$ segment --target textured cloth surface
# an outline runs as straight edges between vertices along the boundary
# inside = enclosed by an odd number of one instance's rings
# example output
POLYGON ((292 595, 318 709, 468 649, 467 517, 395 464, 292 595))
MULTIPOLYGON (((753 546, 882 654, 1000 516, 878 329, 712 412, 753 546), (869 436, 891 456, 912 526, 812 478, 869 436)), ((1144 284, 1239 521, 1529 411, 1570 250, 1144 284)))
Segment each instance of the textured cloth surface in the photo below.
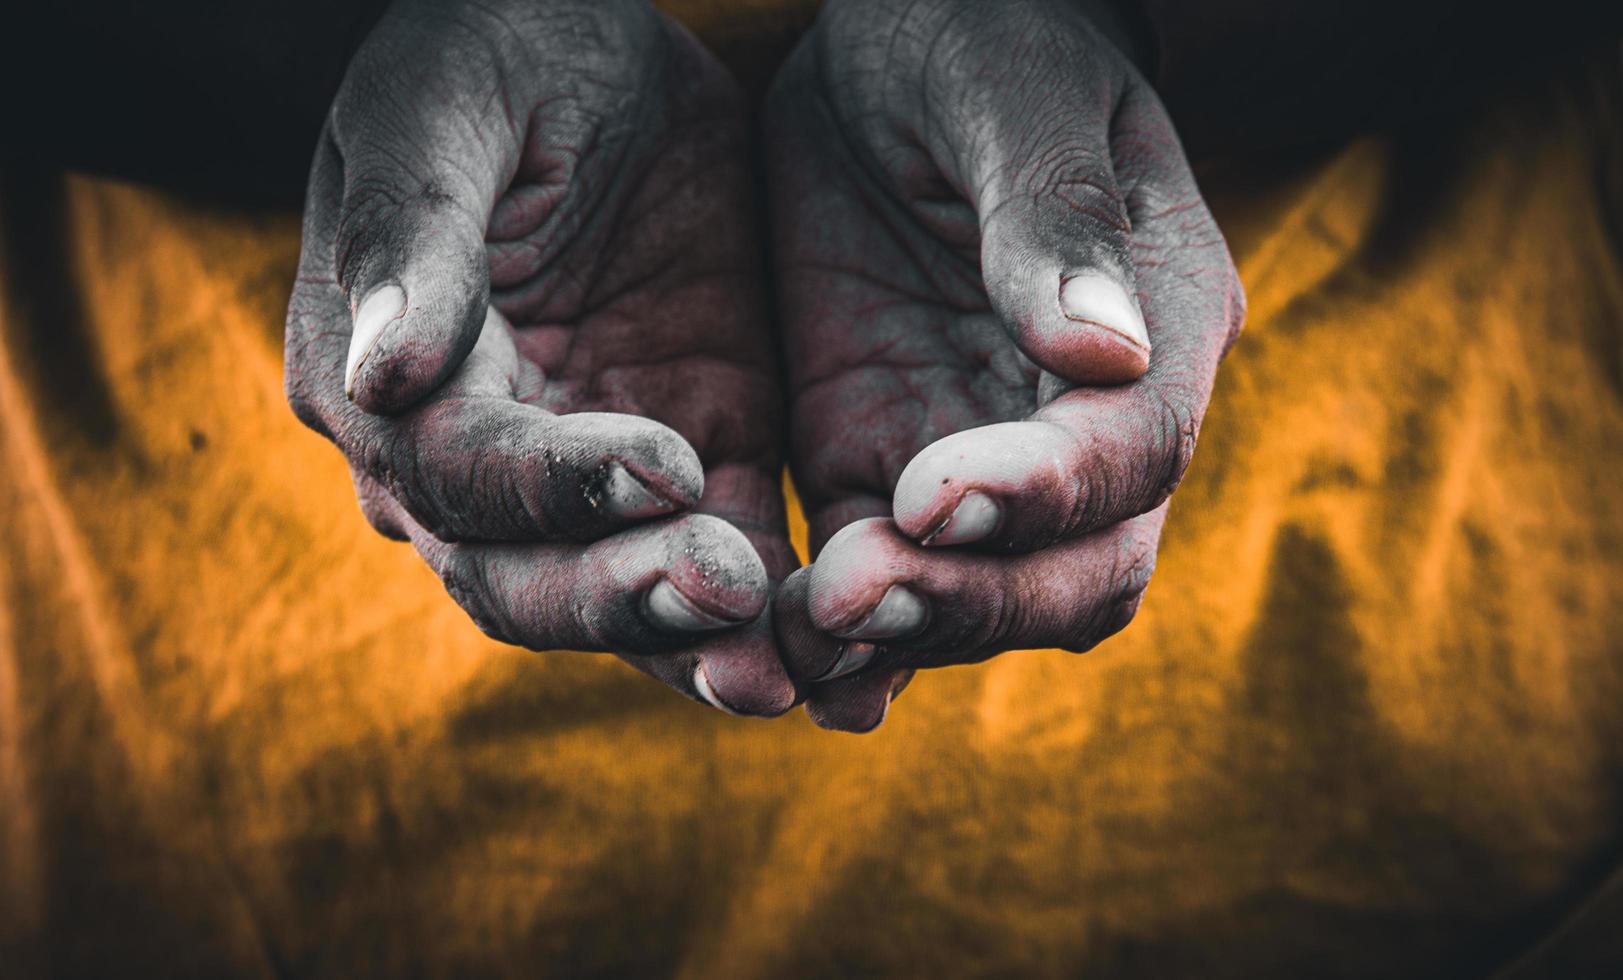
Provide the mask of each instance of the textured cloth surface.
MULTIPOLYGON (((1252 304, 1248 330, 1223 368, 1192 471, 1175 499, 1157 574, 1137 622, 1088 656, 1026 652, 916 678, 878 733, 858 738, 817 731, 800 713, 769 722, 734 719, 687 702, 607 657, 508 648, 482 637, 408 548, 373 535, 355 506, 343 459, 293 418, 282 397, 280 331, 298 245, 297 214, 250 214, 113 181, 8 175, 0 193, 0 975, 1007 976, 1488 976, 1560 928, 1579 908, 1597 909, 1525 975, 1582 976, 1619 963, 1623 905, 1604 890, 1623 852, 1623 225, 1615 63, 1508 92, 1447 120, 1281 162, 1217 168, 1202 179, 1234 248, 1252 304)), ((689 4, 701 31, 720 31, 714 5, 689 4)))

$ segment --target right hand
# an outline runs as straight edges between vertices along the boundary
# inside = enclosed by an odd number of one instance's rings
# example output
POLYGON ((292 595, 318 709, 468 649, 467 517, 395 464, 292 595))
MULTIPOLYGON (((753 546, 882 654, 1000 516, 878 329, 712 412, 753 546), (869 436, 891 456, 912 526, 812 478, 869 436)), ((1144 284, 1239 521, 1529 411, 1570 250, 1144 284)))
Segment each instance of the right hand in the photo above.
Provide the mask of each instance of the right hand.
POLYGON ((354 58, 322 135, 308 189, 302 258, 287 320, 286 387, 295 412, 348 457, 363 510, 379 532, 411 541, 478 625, 492 636, 529 647, 609 650, 689 696, 740 714, 779 714, 795 700, 764 616, 770 584, 796 566, 785 528, 776 442, 780 412, 756 242, 742 103, 731 80, 688 33, 639 0, 494 0, 451 4, 407 0, 387 12, 354 58))
POLYGON ((778 79, 767 115, 778 285, 791 392, 792 465, 806 508, 815 563, 789 577, 773 602, 783 655, 817 723, 850 731, 874 728, 913 670, 976 662, 1015 648, 1087 649, 1127 625, 1148 584, 1168 500, 1189 461, 1220 359, 1240 330, 1244 301, 1229 253, 1193 179, 1174 129, 1153 90, 1079 0, 831 0, 778 79))

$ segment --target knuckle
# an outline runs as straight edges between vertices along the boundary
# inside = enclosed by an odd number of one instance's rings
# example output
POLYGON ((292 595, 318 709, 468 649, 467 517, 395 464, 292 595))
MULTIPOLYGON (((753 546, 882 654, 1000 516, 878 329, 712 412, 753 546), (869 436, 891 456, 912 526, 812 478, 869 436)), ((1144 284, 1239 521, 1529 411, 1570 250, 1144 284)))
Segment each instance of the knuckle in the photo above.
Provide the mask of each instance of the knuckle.
POLYGON ((459 415, 462 405, 454 400, 437 402, 416 415, 386 455, 396 462, 397 493, 412 514, 444 541, 470 539, 484 535, 534 537, 534 529, 549 530, 551 470, 524 471, 534 478, 513 479, 514 447, 519 444, 518 427, 511 423, 469 425, 459 415))
POLYGON ((1102 147, 1088 145, 1073 137, 1068 140, 1054 140, 1034 149, 1028 159, 1023 189, 1033 200, 1057 202, 1060 206, 1051 211, 1068 225, 1080 225, 1096 235, 1112 238, 1124 238, 1131 230, 1127 209, 1116 184, 1102 147))
POLYGON ((457 540, 456 528, 438 504, 435 493, 425 491, 418 457, 404 437, 396 433, 376 435, 361 441, 356 452, 356 464, 361 471, 393 497, 423 529, 442 541, 451 542, 457 540))
POLYGON ((1008 650, 1033 645, 1034 639, 1053 632, 1054 618, 1042 585, 1002 564, 983 577, 968 580, 951 593, 944 593, 932 604, 929 624, 921 639, 926 651, 911 661, 893 666, 917 667, 973 662, 1008 650))
POLYGON ((485 217, 472 211, 466 202, 479 196, 473 177, 463 172, 466 168, 444 160, 413 165, 439 173, 436 177, 408 177, 399 172, 356 173, 345 193, 337 234, 335 268, 338 281, 347 292, 364 282, 383 277, 388 263, 408 260, 405 251, 433 246, 442 257, 454 256, 458 264, 454 271, 462 279, 474 283, 486 271, 480 263, 486 262, 483 237, 485 217))
POLYGON ((1107 586, 1098 601, 1085 604, 1085 612, 1072 626, 1070 634, 1073 639, 1062 648, 1074 653, 1086 652, 1127 627, 1135 618, 1155 570, 1158 551, 1158 538, 1155 534, 1129 533, 1122 541, 1114 557, 1107 586))
POLYGON ((351 186, 346 193, 338 229, 335 269, 339 282, 348 294, 358 283, 376 274, 374 269, 385 260, 396 221, 406 207, 406 195, 389 180, 376 175, 358 174, 352 178, 351 186))
POLYGON ((445 540, 475 539, 484 536, 523 536, 524 529, 533 527, 530 508, 510 480, 503 479, 501 453, 493 451, 477 451, 451 466, 446 459, 414 457, 412 463, 412 483, 423 509, 432 515, 438 533, 445 540))
POLYGON ((1113 480, 1108 449, 1096 437, 1072 434, 1076 447, 1071 451, 1077 463, 1071 474, 1075 484, 1069 509, 1063 519, 1047 530, 1048 540, 1044 545, 1088 531, 1103 525, 1113 517, 1120 503, 1120 489, 1113 480))
POLYGON ((989 614, 981 618, 985 625, 981 628, 972 630, 973 635, 964 638, 963 646, 978 649, 1006 649, 1012 637, 1032 635, 1037 624, 1033 622, 1030 605, 1020 600, 1006 582, 1001 587, 990 590, 988 598, 992 605, 989 614))
POLYGON ((457 543, 472 539, 475 537, 468 534, 451 519, 445 516, 437 507, 423 504, 421 500, 407 495, 406 509, 423 528, 438 539, 448 543, 457 543))
POLYGON ((1148 246, 1173 247, 1210 238, 1215 225, 1197 188, 1154 154, 1146 151, 1117 150, 1127 159, 1122 168, 1127 172, 1125 197, 1132 212, 1142 217, 1136 237, 1148 246))
POLYGON ((337 270, 341 284, 351 282, 357 263, 366 256, 378 242, 390 220, 406 206, 406 196, 393 179, 374 173, 351 174, 344 196, 337 234, 337 270))
POLYGON ((395 461, 397 455, 394 438, 381 435, 359 440, 354 452, 355 463, 362 473, 380 484, 396 497, 401 498, 402 482, 395 461))
POLYGON ((510 627, 498 612, 498 604, 494 602, 485 563, 466 551, 452 547, 440 561, 438 571, 446 591, 484 634, 501 642, 512 642, 510 627))
POLYGON ((1144 509, 1148 510, 1169 498, 1181 483, 1192 461, 1198 439, 1200 420, 1199 414, 1191 407, 1196 401, 1179 392, 1162 394, 1155 442, 1158 473, 1150 483, 1153 492, 1144 509))

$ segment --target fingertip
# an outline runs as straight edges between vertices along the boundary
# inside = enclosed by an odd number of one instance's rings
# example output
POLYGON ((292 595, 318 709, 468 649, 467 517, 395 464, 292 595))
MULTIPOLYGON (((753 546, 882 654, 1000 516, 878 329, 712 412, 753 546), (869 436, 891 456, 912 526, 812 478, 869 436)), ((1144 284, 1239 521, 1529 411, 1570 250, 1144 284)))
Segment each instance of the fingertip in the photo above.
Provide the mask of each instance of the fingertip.
POLYGON ((998 502, 986 494, 979 491, 971 490, 963 495, 948 516, 931 531, 924 535, 920 542, 926 546, 941 547, 973 543, 990 537, 997 531, 1002 522, 1002 509, 998 502))
POLYGON ((395 414, 421 401, 462 364, 488 329, 506 328, 501 316, 489 303, 488 265, 482 235, 475 228, 407 215, 371 230, 370 235, 351 235, 339 278, 350 297, 358 297, 344 382, 346 393, 355 405, 374 414, 395 414))
POLYGON ((892 522, 882 519, 869 519, 853 523, 834 534, 810 569, 807 580, 806 607, 813 628, 846 639, 866 640, 907 635, 919 629, 928 616, 917 596, 898 583, 904 576, 904 555, 898 552, 903 543, 892 522))
POLYGON ((692 679, 696 692, 705 702, 729 715, 741 714, 719 697, 710 681, 704 665, 702 661, 695 666, 692 679))
POLYGON ((1072 384, 1102 386, 1130 383, 1143 375, 1149 368, 1152 346, 1142 313, 1126 289, 1113 277, 1101 273, 1088 272, 1062 276, 1057 295, 1059 316, 1038 317, 1021 346, 1038 366, 1072 384))
POLYGON ((704 467, 694 447, 675 430, 655 420, 625 413, 581 412, 556 417, 556 425, 572 432, 576 442, 604 460, 599 488, 603 505, 618 516, 644 518, 696 506, 706 490, 704 467))
POLYGON ((806 567, 795 572, 780 586, 772 601, 774 630, 783 662, 792 678, 809 683, 823 683, 860 671, 876 657, 880 648, 874 644, 859 640, 845 640, 818 628, 811 621, 806 603, 811 567, 806 567))
POLYGON ((645 519, 672 512, 681 505, 664 497, 650 489, 646 483, 631 474, 624 465, 618 462, 612 462, 606 467, 602 482, 602 504, 605 509, 616 516, 631 520, 645 519))
POLYGON ((806 703, 808 717, 821 728, 855 734, 864 734, 875 730, 887 719, 889 709, 895 697, 911 675, 911 671, 879 671, 848 676, 820 685, 806 703))
POLYGON ((892 508, 896 525, 905 536, 926 546, 939 547, 968 544, 992 538, 1005 525, 1008 508, 1007 491, 1023 486, 1024 476, 1035 466, 1045 466, 1053 454, 1047 432, 1034 433, 1029 422, 1010 422, 956 432, 922 449, 905 467, 893 491, 892 508))
POLYGON ((366 413, 384 415, 400 413, 425 398, 460 366, 477 343, 487 315, 497 315, 482 306, 477 320, 470 314, 454 314, 417 304, 402 287, 390 285, 371 292, 357 311, 345 379, 346 396, 366 413))
POLYGON ((840 659, 844 642, 817 628, 811 620, 806 601, 813 567, 807 566, 793 572, 782 582, 771 600, 772 623, 781 657, 791 677, 800 680, 815 680, 826 676, 840 659))
POLYGON ((698 655, 694 669, 693 684, 700 697, 729 714, 757 717, 777 717, 789 711, 797 701, 797 691, 776 654, 770 630, 764 622, 759 626, 708 644, 698 655))
POLYGON ((855 673, 863 669, 871 663, 880 651, 880 647, 870 643, 859 641, 846 641, 839 647, 838 654, 832 666, 820 676, 813 679, 814 682, 825 682, 855 673))
MULTIPOLYGON (((763 562, 744 534, 725 520, 708 515, 691 514, 676 519, 675 532, 666 540, 665 579, 671 589, 704 617, 695 622, 724 621, 728 626, 754 621, 765 610, 769 600, 770 584, 763 562)), ((690 621, 671 609, 672 621, 690 621)))
POLYGON ((928 622, 929 609, 927 604, 916 592, 901 584, 890 585, 876 604, 864 614, 859 612, 859 618, 830 630, 837 636, 848 641, 868 641, 903 638, 920 632, 928 622))
POLYGON ((646 612, 650 619, 667 629, 682 632, 702 632, 730 628, 740 625, 746 620, 708 611, 687 596, 667 579, 661 579, 647 593, 645 599, 646 612))
POLYGON ((373 289, 359 305, 354 315, 353 327, 345 373, 345 395, 353 399, 355 395, 355 382, 357 374, 377 345, 385 330, 398 323, 406 312, 407 298, 403 288, 390 282, 373 289))
POLYGON ((1114 275, 1091 271, 1057 275, 1045 269, 1002 289, 1005 326, 1020 349, 1036 366, 1072 385, 1104 386, 1128 383, 1142 376, 1149 368, 1152 346, 1143 317, 1134 298, 1114 275))

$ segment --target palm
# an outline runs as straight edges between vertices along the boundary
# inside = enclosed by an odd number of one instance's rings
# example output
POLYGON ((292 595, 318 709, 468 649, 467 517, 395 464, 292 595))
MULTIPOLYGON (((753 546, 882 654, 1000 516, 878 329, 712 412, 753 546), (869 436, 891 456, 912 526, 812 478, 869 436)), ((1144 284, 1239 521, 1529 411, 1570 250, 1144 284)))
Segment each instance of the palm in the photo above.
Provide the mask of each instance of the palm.
POLYGON ((782 713, 794 698, 761 617, 772 579, 793 567, 778 483, 776 390, 752 216, 743 106, 728 76, 689 35, 648 5, 533 0, 396 1, 355 56, 334 104, 312 171, 299 276, 289 308, 286 381, 294 410, 348 456, 364 513, 381 532, 409 539, 476 623, 494 635, 535 649, 612 650, 691 697, 744 714, 782 713))
POLYGON ((773 615, 794 675, 811 681, 814 717, 834 727, 864 730, 877 724, 910 669, 974 661, 1009 648, 1089 648, 1130 620, 1149 578, 1167 498, 1187 467, 1217 360, 1238 328, 1242 303, 1230 263, 1154 93, 1078 5, 1034 1, 993 5, 961 0, 833 2, 780 76, 769 116, 778 263, 791 386, 792 461, 806 499, 817 561, 784 584, 773 615))
POLYGON ((494 209, 487 237, 493 304, 510 322, 521 365, 518 399, 555 413, 614 412, 648 417, 676 429, 697 451, 709 478, 700 510, 730 519, 749 535, 771 570, 782 575, 793 562, 784 536, 776 477, 779 404, 766 326, 759 253, 750 236, 754 226, 740 106, 729 81, 689 37, 672 31, 663 72, 646 78, 648 107, 620 145, 560 146, 545 104, 534 113, 518 174, 494 209))
POLYGON ((786 309, 785 342, 791 381, 792 457, 815 544, 855 519, 890 514, 890 497, 900 473, 921 449, 954 432, 1029 415, 1036 405, 1038 370, 1014 345, 992 311, 979 270, 979 239, 974 213, 931 173, 914 182, 919 194, 905 198, 894 191, 890 176, 875 175, 852 153, 817 100, 800 96, 790 87, 780 105, 785 136, 777 145, 776 203, 789 228, 818 230, 779 239, 786 309))

